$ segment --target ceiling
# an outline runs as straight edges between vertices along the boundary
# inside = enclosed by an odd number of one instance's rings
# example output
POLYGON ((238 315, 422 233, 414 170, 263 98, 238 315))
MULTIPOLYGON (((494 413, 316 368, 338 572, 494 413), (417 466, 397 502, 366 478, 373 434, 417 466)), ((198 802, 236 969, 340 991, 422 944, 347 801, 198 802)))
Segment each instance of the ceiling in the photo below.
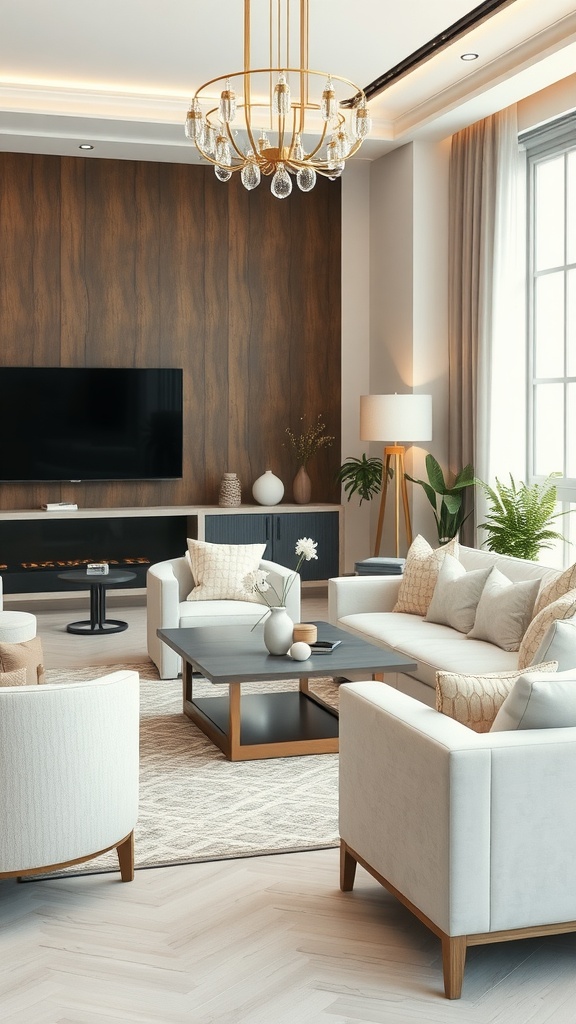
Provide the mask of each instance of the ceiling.
MULTIPOLYGON (((239 70, 243 62, 243 0, 221 0, 220 4, 172 0, 100 0, 94 5, 71 0, 2 0, 0 47, 0 151, 79 155, 78 144, 89 141, 95 148, 88 156, 197 163, 196 150, 184 136, 183 123, 192 93, 200 84, 218 75, 239 70)), ((573 0, 511 0, 508 5, 395 82, 369 102, 375 128, 359 154, 370 160, 414 138, 440 139, 485 116, 572 74, 576 66, 576 12, 573 0), (479 59, 464 63, 461 53, 478 52, 479 59)), ((364 88, 479 5, 469 0, 367 0, 357 6, 347 0, 310 0, 310 67, 340 75, 364 88)), ((252 64, 269 65, 268 0, 252 0, 252 64)))

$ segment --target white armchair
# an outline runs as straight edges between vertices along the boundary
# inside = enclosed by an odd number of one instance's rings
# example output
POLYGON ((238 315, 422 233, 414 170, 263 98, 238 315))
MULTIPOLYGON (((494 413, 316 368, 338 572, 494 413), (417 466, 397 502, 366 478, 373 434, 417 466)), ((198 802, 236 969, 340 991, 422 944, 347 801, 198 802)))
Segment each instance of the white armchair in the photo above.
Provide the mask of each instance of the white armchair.
MULTIPOLYGON (((186 557, 180 557, 157 563, 149 568, 147 574, 147 643, 149 656, 156 666, 162 679, 176 678, 181 671, 181 658, 157 638, 157 629, 217 625, 254 625, 262 616, 267 606, 263 597, 259 601, 215 600, 190 602, 186 600, 193 587, 194 583, 189 563, 186 557)), ((261 560, 259 568, 269 573, 268 580, 278 594, 282 593, 285 581, 294 575, 294 571, 269 560, 261 560)), ((287 612, 294 622, 300 621, 301 589, 301 580, 298 574, 289 591, 286 602, 287 612)))
POLYGON ((445 993, 448 998, 460 997, 467 946, 521 938, 576 931, 576 819, 572 802, 576 786, 576 727, 479 734, 383 683, 363 682, 340 687, 340 789, 341 889, 348 892, 353 886, 356 864, 360 863, 441 939, 445 993))
POLYGON ((135 671, 119 671, 89 682, 0 687, 0 879, 47 872, 90 859, 116 847, 122 881, 131 881, 134 874, 133 830, 138 816, 139 730, 139 677, 135 671))

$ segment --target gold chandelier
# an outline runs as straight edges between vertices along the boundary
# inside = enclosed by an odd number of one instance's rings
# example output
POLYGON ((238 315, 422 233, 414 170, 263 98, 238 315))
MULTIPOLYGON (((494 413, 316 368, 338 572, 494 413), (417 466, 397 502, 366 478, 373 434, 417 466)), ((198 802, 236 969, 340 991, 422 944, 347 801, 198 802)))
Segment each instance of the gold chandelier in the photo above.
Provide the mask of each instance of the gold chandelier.
POLYGON ((310 70, 308 64, 309 0, 299 0, 299 68, 290 65, 291 24, 290 19, 290 0, 269 0, 269 36, 271 67, 251 69, 251 0, 244 0, 244 70, 217 77, 200 86, 195 93, 186 119, 185 132, 203 158, 213 164, 218 180, 227 181, 238 171, 245 189, 251 190, 259 185, 262 175, 272 176, 271 191, 278 198, 286 198, 292 192, 292 175, 301 191, 308 192, 314 187, 318 173, 333 180, 340 176, 347 160, 357 152, 370 131, 371 123, 364 91, 346 78, 329 73, 310 70), (348 126, 341 108, 344 99, 351 108, 348 126))

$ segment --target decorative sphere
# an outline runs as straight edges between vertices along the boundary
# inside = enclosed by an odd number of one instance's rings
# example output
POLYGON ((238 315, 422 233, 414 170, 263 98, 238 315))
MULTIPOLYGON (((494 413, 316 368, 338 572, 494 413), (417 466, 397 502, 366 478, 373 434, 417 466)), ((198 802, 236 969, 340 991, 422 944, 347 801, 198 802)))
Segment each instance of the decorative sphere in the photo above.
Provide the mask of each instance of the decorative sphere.
POLYGON ((274 505, 280 502, 284 494, 284 486, 281 480, 273 474, 271 470, 266 470, 254 483, 252 489, 253 496, 259 504, 269 506, 274 505))
POLYGON ((292 645, 288 652, 289 656, 295 660, 300 661, 307 660, 311 655, 311 648, 307 643, 300 641, 292 645))

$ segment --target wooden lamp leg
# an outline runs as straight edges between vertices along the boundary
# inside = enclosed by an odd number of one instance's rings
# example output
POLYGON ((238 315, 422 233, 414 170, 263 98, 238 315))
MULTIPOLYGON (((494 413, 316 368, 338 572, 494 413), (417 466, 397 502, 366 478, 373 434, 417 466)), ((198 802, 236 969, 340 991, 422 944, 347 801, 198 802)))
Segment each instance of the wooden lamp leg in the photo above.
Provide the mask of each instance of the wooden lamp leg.
POLYGON ((382 490, 374 554, 376 558, 380 553, 390 467, 392 463, 395 483, 395 541, 396 557, 399 557, 399 550, 400 546, 399 537, 400 497, 402 501, 408 547, 412 542, 412 532, 405 475, 404 460, 405 447, 397 445, 385 447, 384 452, 382 490))

